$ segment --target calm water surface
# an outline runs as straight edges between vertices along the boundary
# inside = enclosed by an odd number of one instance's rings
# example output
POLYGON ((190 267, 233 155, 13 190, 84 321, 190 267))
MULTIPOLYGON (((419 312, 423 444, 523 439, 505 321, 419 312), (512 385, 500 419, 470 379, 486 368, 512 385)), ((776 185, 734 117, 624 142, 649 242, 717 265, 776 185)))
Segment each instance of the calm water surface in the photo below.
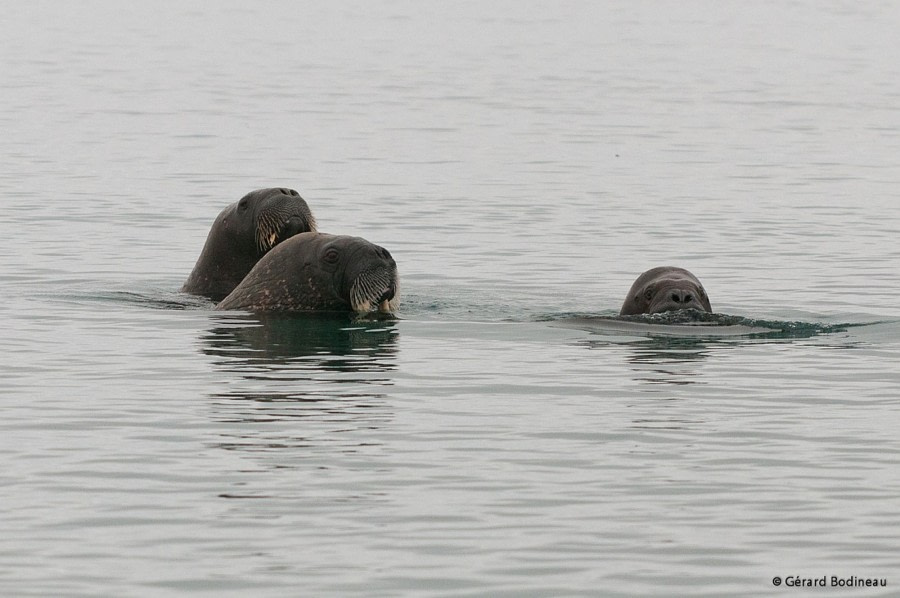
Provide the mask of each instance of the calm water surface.
POLYGON ((257 596, 763 596, 798 592, 772 578, 886 578, 887 587, 837 590, 840 595, 889 596, 900 593, 900 370, 900 199, 900 10, 891 4, 785 3, 422 3, 123 5, 100 0, 82 3, 20 3, 6 7, 1 49, 0 320, 3 330, 0 445, 0 594, 12 596, 252 595, 257 596), (210 304, 178 294, 218 210, 254 188, 278 185, 299 189, 326 232, 361 235, 392 250, 400 267, 405 297, 397 320, 273 317, 213 312, 210 304), (632 281, 642 270, 667 263, 689 268, 705 282, 715 310, 800 334, 734 335, 612 329, 596 317, 615 315, 632 281))

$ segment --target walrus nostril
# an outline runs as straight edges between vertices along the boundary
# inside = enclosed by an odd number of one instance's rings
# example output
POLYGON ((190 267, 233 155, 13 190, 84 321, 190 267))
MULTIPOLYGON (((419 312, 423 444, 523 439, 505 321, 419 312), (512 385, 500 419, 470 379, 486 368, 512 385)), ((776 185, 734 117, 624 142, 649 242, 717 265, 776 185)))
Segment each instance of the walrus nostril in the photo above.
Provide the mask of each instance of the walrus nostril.
POLYGON ((672 290, 670 294, 670 298, 672 302, 680 304, 686 304, 694 302, 694 297, 690 292, 682 290, 672 290))

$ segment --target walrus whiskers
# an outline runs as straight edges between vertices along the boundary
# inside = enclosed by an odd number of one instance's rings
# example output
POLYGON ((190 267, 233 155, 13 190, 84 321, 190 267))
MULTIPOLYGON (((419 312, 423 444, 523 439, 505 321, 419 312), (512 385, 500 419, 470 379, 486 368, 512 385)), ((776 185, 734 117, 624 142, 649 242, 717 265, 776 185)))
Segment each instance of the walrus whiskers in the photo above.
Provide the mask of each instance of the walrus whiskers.
POLYGON ((353 283, 351 289, 351 307, 358 312, 367 312, 373 310, 373 306, 381 311, 394 311, 399 304, 399 296, 397 290, 398 284, 395 276, 385 268, 363 272, 353 283), (393 289, 393 296, 389 299, 382 299, 383 295, 393 289))
POLYGON ((289 200, 268 206, 257 215, 257 233, 256 237, 258 250, 262 253, 267 252, 277 244, 279 236, 283 235, 288 224, 296 217, 302 218, 305 223, 304 230, 315 232, 316 228, 315 219, 308 210, 298 211, 294 205, 289 200))
POLYGON ((265 252, 271 249, 276 244, 278 235, 286 220, 278 220, 277 215, 270 212, 264 212, 259 218, 257 228, 257 246, 260 252, 265 252))

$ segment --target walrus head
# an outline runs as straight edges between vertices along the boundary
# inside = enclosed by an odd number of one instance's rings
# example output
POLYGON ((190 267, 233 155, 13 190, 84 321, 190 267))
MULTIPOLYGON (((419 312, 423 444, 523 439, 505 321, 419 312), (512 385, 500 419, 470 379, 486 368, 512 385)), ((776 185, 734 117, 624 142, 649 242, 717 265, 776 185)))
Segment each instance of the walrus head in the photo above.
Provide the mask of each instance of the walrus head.
POLYGON ((362 313, 374 311, 389 313, 395 312, 399 305, 399 280, 396 263, 387 250, 364 239, 357 237, 311 232, 299 234, 279 244, 260 260, 240 284, 218 305, 216 309, 247 309, 253 311, 350 311, 362 313))
POLYGON ((267 188, 250 192, 238 201, 223 209, 214 222, 200 257, 182 290, 191 293, 206 296, 214 300, 220 300, 233 290, 258 261, 277 244, 297 234, 316 230, 316 222, 308 206, 296 190, 284 188, 267 188))
POLYGON ((385 249, 359 237, 329 235, 320 233, 315 235, 303 235, 304 239, 309 236, 309 242, 317 245, 318 268, 324 273, 330 274, 333 294, 354 312, 363 313, 374 311, 389 313, 396 311, 399 304, 399 281, 396 264, 390 253, 385 249))
POLYGON ((707 312, 712 312, 711 306, 707 293, 697 278, 687 270, 675 267, 657 267, 643 273, 633 284, 620 312, 620 315, 650 314, 685 309, 694 309, 707 312))

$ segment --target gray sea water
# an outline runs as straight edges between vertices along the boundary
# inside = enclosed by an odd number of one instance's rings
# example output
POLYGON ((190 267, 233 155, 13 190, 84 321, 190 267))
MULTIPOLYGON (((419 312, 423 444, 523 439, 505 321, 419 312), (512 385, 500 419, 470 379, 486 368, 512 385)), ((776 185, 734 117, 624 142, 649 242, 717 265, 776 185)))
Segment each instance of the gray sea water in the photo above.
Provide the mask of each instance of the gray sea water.
POLYGON ((834 2, 127 2, 5 2, 0 50, 0 327, 0 596, 900 596, 900 37, 898 4, 834 2), (217 212, 254 188, 292 186, 308 201, 323 231, 363 236, 390 249, 399 264, 404 296, 397 320, 353 320, 348 317, 265 317, 212 311, 210 304, 179 294, 217 212), (738 326, 709 329, 612 321, 634 277, 652 266, 688 267, 704 281, 716 312, 743 319, 738 326), (886 586, 799 589, 794 582, 834 578, 885 580, 886 586))

